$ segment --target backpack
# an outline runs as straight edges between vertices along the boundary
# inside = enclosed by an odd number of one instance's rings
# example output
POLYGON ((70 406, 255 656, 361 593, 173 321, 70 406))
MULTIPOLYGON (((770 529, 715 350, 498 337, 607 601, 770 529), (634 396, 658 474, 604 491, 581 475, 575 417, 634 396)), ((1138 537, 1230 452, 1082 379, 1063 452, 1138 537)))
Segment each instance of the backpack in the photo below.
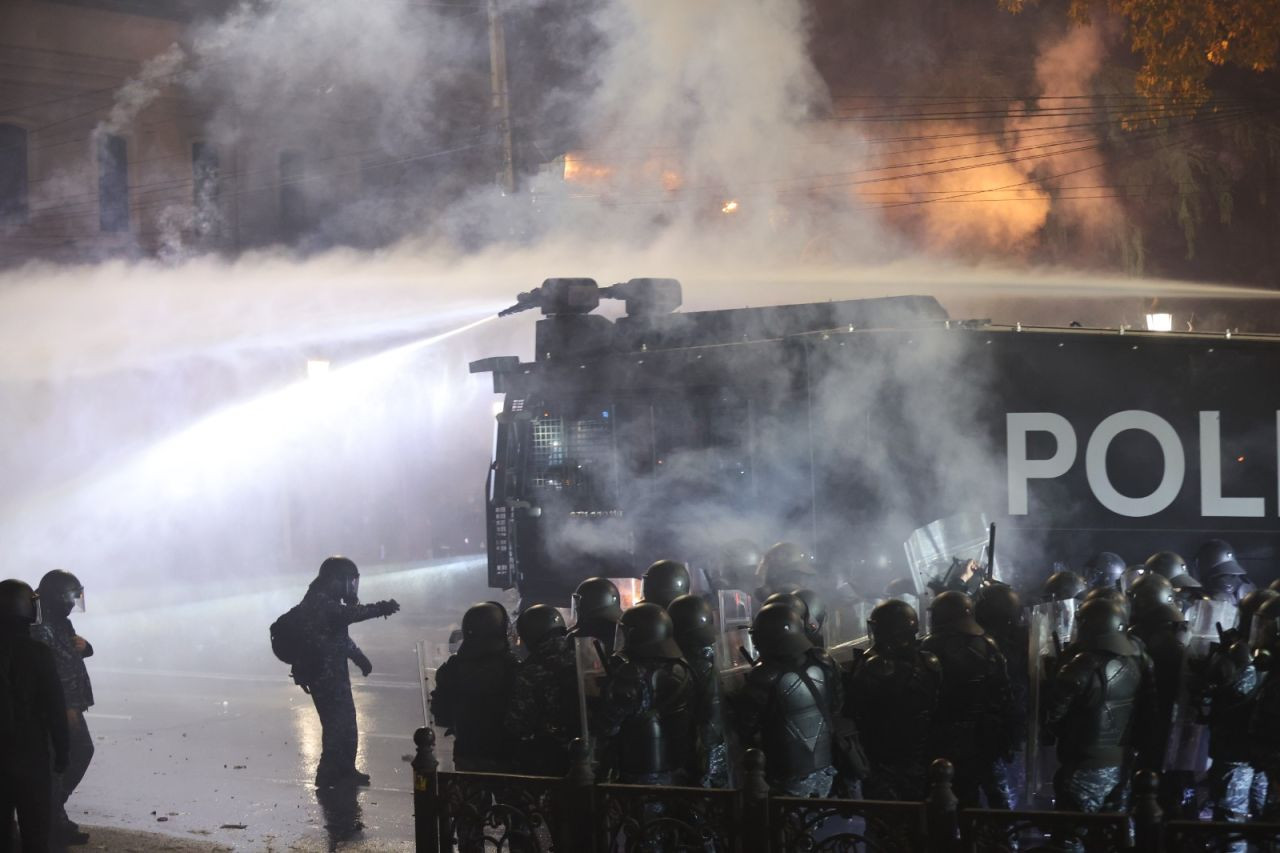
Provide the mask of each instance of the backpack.
POLYGON ((298 604, 279 617, 269 628, 270 639, 272 651, 279 660, 291 666, 297 666, 314 657, 315 647, 308 628, 306 614, 303 604, 298 604))

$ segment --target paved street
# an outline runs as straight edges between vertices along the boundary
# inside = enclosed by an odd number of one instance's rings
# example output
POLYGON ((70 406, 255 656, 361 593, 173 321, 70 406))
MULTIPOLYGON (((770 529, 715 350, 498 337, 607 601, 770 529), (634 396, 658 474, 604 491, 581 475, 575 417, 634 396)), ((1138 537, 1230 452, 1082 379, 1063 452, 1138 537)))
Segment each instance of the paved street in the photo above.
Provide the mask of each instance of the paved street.
POLYGON ((485 586, 483 565, 475 559, 430 567, 364 574, 361 589, 363 601, 395 596, 405 609, 394 618, 355 625, 351 633, 375 665, 369 680, 353 677, 361 731, 359 765, 373 776, 372 788, 335 792, 319 801, 311 781, 320 747, 320 730, 310 698, 288 680, 286 667, 270 653, 267 625, 302 595, 308 577, 273 580, 271 588, 218 595, 216 587, 200 591, 199 600, 128 610, 128 594, 89 592, 89 611, 75 618, 77 630, 93 642, 97 653, 89 662, 98 703, 87 716, 98 749, 88 775, 69 806, 73 818, 83 824, 155 831, 251 850, 324 849, 350 836, 351 850, 412 849, 411 734, 423 722, 415 642, 444 643, 468 601, 494 596, 485 586), (358 821, 364 832, 351 835, 358 821))

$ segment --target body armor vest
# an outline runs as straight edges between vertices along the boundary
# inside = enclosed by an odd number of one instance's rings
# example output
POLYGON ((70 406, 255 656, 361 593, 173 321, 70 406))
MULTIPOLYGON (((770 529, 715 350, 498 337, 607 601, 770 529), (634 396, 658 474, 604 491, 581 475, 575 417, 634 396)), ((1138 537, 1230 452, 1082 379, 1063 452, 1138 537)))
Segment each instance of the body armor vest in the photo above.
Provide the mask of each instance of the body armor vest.
POLYGON ((1091 760, 1102 765, 1117 766, 1122 764, 1132 738, 1131 730, 1143 675, 1138 656, 1118 655, 1102 651, 1087 651, 1079 654, 1068 666, 1081 669, 1077 677, 1087 680, 1082 700, 1064 722, 1058 752, 1063 761, 1091 760))
POLYGON ((685 661, 668 659, 634 663, 642 668, 652 696, 649 708, 643 713, 631 718, 624 724, 619 737, 619 767, 626 775, 644 775, 670 773, 684 768, 693 749, 693 717, 694 685, 692 673, 685 661))
POLYGON ((779 668, 774 675, 770 707, 763 721, 762 738, 764 750, 768 758, 768 775, 772 778, 798 778, 833 764, 832 733, 827 722, 833 687, 828 680, 835 676, 817 663, 807 658, 800 667, 779 668))

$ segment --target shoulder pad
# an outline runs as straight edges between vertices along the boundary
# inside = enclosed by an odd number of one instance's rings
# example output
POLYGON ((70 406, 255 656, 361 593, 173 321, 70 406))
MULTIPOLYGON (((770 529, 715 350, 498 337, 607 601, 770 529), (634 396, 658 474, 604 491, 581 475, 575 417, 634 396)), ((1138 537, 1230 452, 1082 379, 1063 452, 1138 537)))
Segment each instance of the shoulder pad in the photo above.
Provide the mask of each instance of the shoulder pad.
POLYGON ((940 674, 942 670, 941 662, 937 656, 930 652, 922 650, 919 653, 920 660, 924 668, 929 671, 936 674, 940 674))
POLYGON ((1081 686, 1086 685, 1096 668, 1097 662, 1093 655, 1087 652, 1078 652, 1059 668, 1058 673, 1059 677, 1081 686))

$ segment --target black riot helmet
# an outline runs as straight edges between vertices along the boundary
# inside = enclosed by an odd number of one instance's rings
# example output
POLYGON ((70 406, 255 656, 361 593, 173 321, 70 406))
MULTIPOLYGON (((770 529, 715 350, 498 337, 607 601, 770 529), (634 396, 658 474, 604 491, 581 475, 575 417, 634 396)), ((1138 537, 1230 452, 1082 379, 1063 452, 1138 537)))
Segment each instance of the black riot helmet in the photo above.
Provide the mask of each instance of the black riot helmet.
POLYGON ((1087 560, 1084 567, 1084 573, 1089 588, 1096 588, 1109 586, 1119 588, 1122 577, 1127 567, 1125 560, 1115 553, 1103 551, 1094 555, 1087 560))
POLYGON ((826 605, 822 597, 814 590, 802 587, 794 590, 792 594, 804 604, 806 609, 805 619, 806 623, 806 633, 815 645, 819 645, 822 632, 827 615, 826 605))
MULTIPOLYGON (((1251 634, 1251 645, 1255 650, 1271 652, 1273 656, 1280 651, 1280 596, 1264 602, 1255 613, 1251 634)), ((1269 664, 1268 668, 1274 668, 1274 664, 1269 664)))
POLYGON ((1054 573, 1046 581, 1042 590, 1042 597, 1047 601, 1066 601, 1082 597, 1089 587, 1083 578, 1073 571, 1063 570, 1054 573))
POLYGON ((1269 589, 1251 591, 1241 599, 1237 608, 1237 623, 1236 627, 1243 638, 1248 639, 1251 633, 1252 623, 1256 614, 1261 607, 1273 599, 1280 598, 1280 593, 1269 589))
POLYGON ((75 610, 84 611, 84 591, 83 586, 75 575, 65 570, 52 570, 44 575, 37 588, 45 614, 51 618, 64 619, 75 610))
POLYGON ((616 623, 622 617, 621 598, 615 583, 605 577, 593 577, 581 582, 572 596, 577 622, 603 621, 616 623))
POLYGON ((716 637, 716 630, 714 614, 709 603, 700 596, 690 595, 683 595, 678 597, 668 605, 667 609, 674 627, 674 636, 681 649, 687 651, 710 646, 714 644, 716 637))
POLYGON ((1022 620, 1022 604, 1019 596, 1009 585, 1001 583, 992 583, 983 586, 978 591, 974 605, 974 616, 979 625, 988 633, 998 633, 1020 624, 1022 620))
POLYGON ((25 626, 40 622, 40 612, 39 595, 25 582, 15 579, 0 581, 0 624, 25 626))
POLYGON ((690 592, 690 575, 688 569, 683 563, 664 559, 653 563, 645 572, 642 579, 642 602, 653 603, 665 608, 676 598, 690 592))
POLYGON ((1280 578, 1275 579, 1267 586, 1270 591, 1280 592, 1280 578))
POLYGON ((546 604, 536 604, 523 611, 516 620, 516 632, 523 646, 530 649, 535 648, 551 637, 564 636, 568 630, 563 617, 557 608, 546 604))
POLYGON ((464 613, 461 625, 463 645, 476 651, 501 651, 509 648, 509 617, 506 609, 496 602, 488 601, 474 604, 464 613))
POLYGON ((1245 570, 1236 560, 1233 547, 1227 542, 1220 539, 1210 539, 1203 543, 1197 552, 1196 559, 1196 565, 1197 575, 1203 582, 1217 575, 1227 575, 1242 576, 1246 574, 1245 570))
POLYGON ((1105 586, 1092 589, 1085 595, 1084 602, 1103 600, 1114 604, 1120 608, 1127 623, 1130 613, 1130 602, 1128 596, 1117 587, 1109 587, 1105 586))
POLYGON ((334 555, 324 560, 321 565, 315 583, 319 584, 331 595, 350 605, 358 604, 359 572, 355 563, 347 557, 334 555))
POLYGON ((808 616, 808 610, 806 602, 794 593, 790 592, 778 592, 772 594, 765 599, 762 606, 772 604, 781 604, 790 607, 795 610, 802 620, 807 622, 808 616))
POLYGON ((1147 612, 1163 606, 1173 604, 1175 599, 1173 587, 1169 580, 1162 575, 1151 572, 1147 572, 1135 581, 1128 592, 1131 603, 1131 609, 1135 619, 1139 618, 1147 612))
POLYGON ((1083 648, 1089 650, 1095 649, 1109 651, 1116 654, 1133 654, 1136 648, 1125 634, 1126 618, 1123 609, 1118 603, 1098 596, 1082 603, 1076 615, 1077 643, 1083 648))
POLYGON ((905 602, 897 599, 892 599, 875 606, 868 619, 868 630, 875 648, 888 652, 900 651, 913 646, 917 638, 919 629, 919 618, 914 608, 905 602))
POLYGON ((624 612, 619 623, 615 651, 633 659, 680 658, 682 654, 674 636, 674 623, 664 608, 652 602, 643 602, 624 612))
POLYGON ((1178 590, 1186 590, 1198 588, 1202 586, 1190 573, 1182 557, 1173 551, 1161 551, 1149 557, 1145 564, 1148 573, 1161 575, 1170 581, 1173 587, 1178 590))
POLYGON ((810 556, 799 545, 789 542, 781 542, 772 546, 765 552, 757 571, 758 580, 764 586, 777 590, 790 585, 793 586, 810 576, 816 575, 817 571, 810 556))
POLYGON ((793 658, 813 647, 805 632, 804 620, 794 607, 780 602, 763 606, 753 620, 750 632, 753 641, 763 660, 773 660, 793 658))
POLYGON ((974 617, 974 605, 969 595, 958 591, 946 591, 937 596, 930 605, 930 630, 936 633, 959 633, 978 636, 985 632, 974 617))
POLYGON ((721 579, 726 582, 743 583, 755 574, 762 557, 759 547, 754 543, 745 539, 736 539, 726 543, 719 549, 717 563, 718 572, 721 579))
POLYGON ((904 595, 917 596, 917 589, 912 578, 907 577, 905 578, 898 578, 892 581, 886 586, 885 595, 890 598, 899 598, 904 595))

